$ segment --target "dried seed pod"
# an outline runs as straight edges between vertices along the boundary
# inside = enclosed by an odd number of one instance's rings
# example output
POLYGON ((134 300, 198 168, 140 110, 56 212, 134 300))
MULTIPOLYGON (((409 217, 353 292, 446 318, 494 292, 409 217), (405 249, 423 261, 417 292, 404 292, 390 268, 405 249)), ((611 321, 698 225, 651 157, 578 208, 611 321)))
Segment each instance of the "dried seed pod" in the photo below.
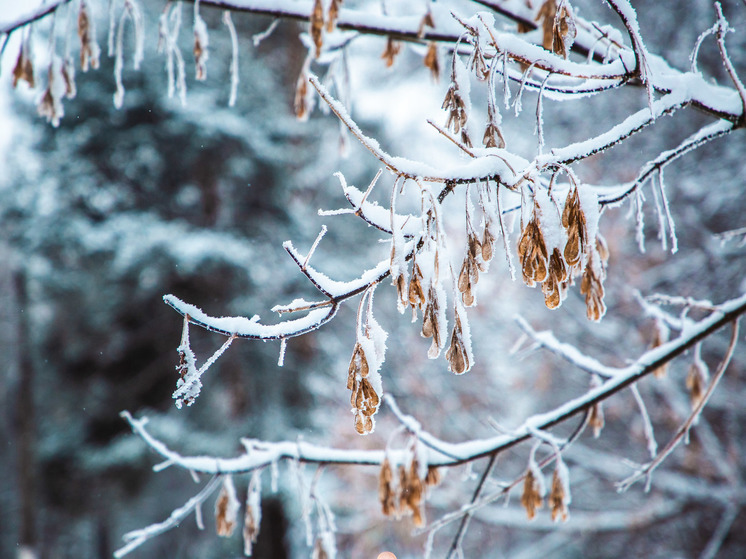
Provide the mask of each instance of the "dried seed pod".
POLYGON ((16 63, 13 70, 13 87, 16 88, 18 81, 26 81, 30 88, 35 88, 35 80, 32 60, 30 56, 29 40, 27 37, 22 44, 16 63))
POLYGON ((366 356, 360 343, 356 343, 348 369, 348 374, 347 389, 353 390, 354 382, 357 379, 358 375, 362 378, 368 377, 369 368, 366 356))
POLYGON ((412 273, 408 289, 408 301, 413 309, 423 309, 427 302, 422 285, 423 275, 419 265, 415 262, 413 265, 412 273))
POLYGON ((385 62, 386 67, 390 67, 393 66, 396 57, 401 50, 401 43, 397 41, 390 37, 388 37, 386 42, 386 46, 384 51, 381 56, 381 57, 385 62))
POLYGON ((596 241, 596 247, 603 266, 607 264, 610 256, 609 249, 604 237, 600 234, 597 234, 596 241))
POLYGON ((541 229, 538 222, 538 218, 535 215, 527 224, 522 233, 518 246, 519 257, 522 268, 524 282, 530 287, 534 286, 536 282, 543 282, 547 276, 547 250, 541 229))
POLYGON ((315 0, 310 19, 310 34, 315 46, 315 55, 316 59, 320 55, 323 44, 324 18, 323 0, 315 0))
POLYGON ((399 467, 400 487, 399 502, 401 514, 409 512, 413 515, 413 521, 415 526, 419 527, 423 525, 424 521, 422 514, 421 507, 424 490, 423 484, 418 475, 418 463, 416 457, 412 461, 409 468, 402 466, 399 467))
POLYGON ((446 358, 449 362, 449 369, 456 374, 463 374, 471 368, 470 357, 464 339, 462 328, 461 320, 458 312, 456 312, 454 328, 452 334, 449 348, 446 353, 446 358))
POLYGON ((592 255, 585 269, 581 282, 580 292, 585 295, 587 310, 587 315, 590 320, 599 321, 605 313, 606 309, 603 299, 604 295, 603 280, 593 269, 593 260, 594 256, 592 255))
POLYGON ((422 335, 426 338, 434 338, 428 354, 431 358, 437 357, 439 350, 442 346, 441 340, 440 325, 438 315, 440 307, 435 289, 431 287, 428 294, 428 300, 423 315, 422 335))
POLYGON ((329 559, 333 556, 328 548, 328 542, 323 534, 316 537, 312 554, 311 559, 329 559))
POLYGON ((488 148, 505 148, 506 143, 499 127, 496 123, 490 121, 487 125, 483 138, 483 145, 488 148))
POLYGON ((355 416, 355 427, 358 434, 362 435, 366 435, 373 431, 373 421, 372 417, 362 414, 358 412, 355 416))
POLYGON ((559 11, 555 16, 553 21, 552 40, 552 52, 565 58, 568 58, 568 51, 572 44, 577 33, 573 16, 569 5, 566 1, 562 5, 559 11))
POLYGON ((491 231, 491 225, 489 220, 485 220, 483 235, 481 243, 481 255, 482 261, 486 263, 491 261, 494 253, 494 248, 495 238, 491 231))
POLYGON ((396 512, 395 494, 392 487, 393 477, 392 469, 388 458, 385 458, 382 464, 379 474, 379 483, 378 487, 379 493, 379 500, 381 503, 382 511, 385 516, 389 516, 396 512))
POLYGON ((294 101, 294 109, 297 120, 306 120, 310 114, 311 108, 308 83, 308 76, 304 68, 301 72, 296 83, 296 87, 294 101))
MULTIPOLYGON (((652 349, 656 348, 669 341, 670 332, 666 324, 659 320, 656 319, 653 337, 650 348, 652 349)), ((654 370, 653 373, 656 378, 661 378, 665 377, 668 369, 668 363, 665 363, 654 370)))
POLYGON ((243 533, 244 543, 244 556, 252 556, 252 549, 258 538, 261 521, 261 471, 255 471, 252 475, 247 494, 243 533))
POLYGON ((693 409, 699 404, 704 396, 708 380, 708 373, 707 368, 703 361, 697 356, 688 371, 686 379, 686 387, 689 391, 691 405, 693 409))
POLYGON ((456 83, 452 82, 447 92, 441 108, 449 112, 445 127, 448 129, 452 129, 454 133, 458 133, 465 127, 468 117, 466 111, 466 106, 456 83))
POLYGON ((209 57, 208 48, 209 42, 206 24, 199 14, 195 14, 194 27, 194 40, 193 53, 195 61, 195 79, 199 81, 205 81, 207 76, 206 63, 209 57))
POLYGON ((554 24, 557 8, 555 0, 546 0, 539 10, 535 18, 536 22, 542 21, 542 45, 544 49, 551 51, 554 43, 554 24))
POLYGON ((80 6, 78 17, 78 34, 81 47, 80 58, 82 71, 87 73, 89 66, 95 69, 99 68, 99 61, 100 49, 96 40, 94 24, 94 20, 91 16, 87 2, 82 0, 80 6))
POLYGON ((555 247, 549 260, 549 268, 547 277, 542 287, 542 290, 545 296, 545 303, 548 308, 552 309, 556 308, 561 304, 563 291, 561 285, 568 280, 567 270, 558 248, 555 247))
POLYGON ((554 522, 560 518, 565 522, 568 517, 568 507, 569 497, 566 491, 565 484, 560 473, 560 465, 554 471, 550 493, 548 500, 548 504, 551 511, 551 517, 554 522))
POLYGON ((223 485, 215 504, 215 515, 217 535, 223 537, 230 537, 235 529, 237 522, 237 515, 239 508, 239 503, 236 497, 235 490, 231 476, 225 476, 223 485))
POLYGON ((70 99, 74 98, 76 96, 77 92, 75 81, 75 70, 73 61, 71 57, 68 57, 63 64, 61 72, 65 85, 65 96, 70 99))
POLYGON ((523 492, 521 498, 521 503, 526 510, 529 520, 533 519, 536 515, 536 511, 542 507, 543 500, 540 492, 538 482, 531 468, 526 473, 524 480, 523 492))
POLYGON ((432 29, 436 28, 434 20, 431 13, 429 9, 423 17, 420 23, 418 30, 418 38, 422 39, 424 37, 426 30, 426 26, 432 29))
POLYGON ((599 438, 601 431, 605 425, 605 421, 601 402, 598 402, 590 408, 588 424, 593 430, 593 434, 594 438, 599 438))
POLYGON ((334 31, 336 27, 336 23, 343 0, 331 0, 328 11, 327 15, 326 26, 326 30, 329 34, 334 31))
POLYGON ((437 467, 433 466, 428 466, 427 474, 424 481, 427 487, 433 487, 438 485, 441 480, 441 476, 440 471, 437 467))
POLYGON ((438 81, 440 76, 440 68, 437 44, 436 42, 432 41, 428 43, 428 48, 424 60, 424 66, 430 70, 433 80, 438 81))
POLYGON ((566 230, 568 238, 564 250, 564 258, 568 265, 572 268, 578 267, 581 263, 582 255, 587 252, 587 228, 585 215, 581 207, 577 188, 569 190, 562 216, 562 223, 566 230))
POLYGON ((38 115, 46 118, 54 127, 58 127, 61 119, 64 115, 64 109, 62 100, 67 91, 67 86, 63 71, 63 64, 59 57, 55 55, 50 63, 47 74, 48 78, 47 88, 42 95, 37 106, 38 115))
POLYGON ((462 295, 462 299, 465 306, 473 306, 475 303, 475 297, 473 291, 478 281, 479 275, 478 265, 474 257, 469 253, 466 255, 458 279, 458 288, 462 295))

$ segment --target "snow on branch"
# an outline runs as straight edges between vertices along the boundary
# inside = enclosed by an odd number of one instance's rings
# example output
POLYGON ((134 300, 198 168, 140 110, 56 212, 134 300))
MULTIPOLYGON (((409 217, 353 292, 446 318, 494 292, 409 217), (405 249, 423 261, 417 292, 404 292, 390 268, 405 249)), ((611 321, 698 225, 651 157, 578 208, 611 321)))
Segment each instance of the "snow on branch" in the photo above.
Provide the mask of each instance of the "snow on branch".
MULTIPOLYGON (((746 294, 720 305, 707 317, 689 326, 677 338, 647 351, 631 364, 622 368, 599 367, 594 360, 585 357, 581 358, 547 336, 540 336, 542 343, 562 357, 581 364, 584 369, 606 377, 605 381, 590 389, 584 394, 549 411, 531 416, 519 426, 508 433, 489 438, 453 443, 441 440, 430 434, 411 418, 398 411, 398 415, 412 432, 436 454, 428 460, 431 466, 455 466, 503 451, 533 437, 536 431, 544 431, 590 408, 595 404, 608 398, 659 368, 717 330, 746 313, 746 294)), ((275 442, 251 441, 250 452, 235 458, 199 457, 184 457, 169 449, 145 429, 147 421, 134 419, 128 412, 121 415, 127 420, 135 433, 172 465, 195 472, 212 474, 243 473, 268 465, 280 459, 291 459, 303 462, 335 464, 381 465, 385 452, 376 450, 339 449, 302 442, 275 442)))
POLYGON ((11 33, 18 29, 45 17, 55 11, 61 6, 70 3, 71 0, 53 0, 36 7, 35 9, 11 22, 5 23, 0 26, 0 35, 6 35, 11 33))
POLYGON ((304 317, 283 321, 277 324, 262 324, 257 316, 250 319, 245 317, 213 317, 206 314, 199 308, 183 301, 173 295, 164 295, 163 300, 191 323, 217 333, 231 337, 270 340, 274 340, 298 336, 316 329, 329 321, 335 316, 338 306, 335 302, 331 301, 322 308, 316 308, 312 310, 304 317))

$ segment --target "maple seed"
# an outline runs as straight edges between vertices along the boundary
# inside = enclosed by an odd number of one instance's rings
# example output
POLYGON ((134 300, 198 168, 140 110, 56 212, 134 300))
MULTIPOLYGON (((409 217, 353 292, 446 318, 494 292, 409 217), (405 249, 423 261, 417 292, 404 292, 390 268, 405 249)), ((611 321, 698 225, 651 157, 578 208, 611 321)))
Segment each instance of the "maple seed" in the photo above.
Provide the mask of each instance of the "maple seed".
POLYGON ((440 69, 437 45, 433 40, 428 45, 428 49, 424 58, 424 66, 430 70, 433 80, 438 82, 440 75, 440 69))
POLYGON ((564 256, 565 260, 570 267, 574 269, 580 266, 582 255, 587 252, 587 228, 585 215, 580 205, 580 201, 577 188, 571 190, 568 194, 562 216, 562 223, 567 231, 568 238, 567 243, 564 249, 564 256))
POLYGON ((78 34, 81 46, 80 58, 82 71, 87 73, 89 66, 96 70, 99 66, 99 58, 100 50, 95 38, 95 34, 91 24, 91 17, 88 10, 88 6, 86 1, 81 1, 78 17, 78 34))
POLYGON ((686 387, 689 391, 691 406, 694 409, 701 401, 704 396, 704 394, 707 382, 707 372, 703 363, 699 360, 695 360, 690 367, 686 379, 686 387))
POLYGON ((521 499, 521 503, 526 510, 529 520, 533 519, 536 515, 536 511, 542 507, 542 498, 538 490, 538 484, 533 472, 529 469, 525 475, 523 493, 521 499))
POLYGON ((593 269, 593 255, 587 264, 581 282, 580 292, 585 295, 587 310, 587 316, 590 320, 599 321, 605 313, 606 309, 603 299, 604 295, 604 289, 602 283, 602 278, 597 275, 593 269))
POLYGON ((326 26, 326 30, 329 34, 334 31, 336 27, 336 23, 343 0, 331 0, 327 16, 326 26))
POLYGON ((562 520, 566 521, 568 517, 568 512, 564 487, 559 476, 558 470, 555 470, 553 476, 551 491, 548 499, 552 521, 556 521, 561 516, 562 520))
POLYGON ((424 481, 426 486, 431 487, 435 486, 439 484, 441 480, 441 476, 440 472, 438 468, 434 466, 429 466, 426 477, 424 481))
POLYGON ((13 72, 13 88, 17 86, 18 81, 26 81, 30 88, 35 88, 35 83, 32 59, 27 56, 27 48, 24 44, 19 52, 19 54, 13 72))
POLYGON ((418 461, 414 457, 408 469, 403 466, 399 467, 400 488, 399 501, 399 508, 401 513, 411 513, 413 516, 413 521, 416 527, 422 526, 424 522, 421 509, 421 505, 423 493, 423 484, 418 475, 418 461))
POLYGON ((385 516, 389 516, 395 512, 396 512, 395 501, 395 497, 392 486, 393 474, 391 466, 388 458, 385 458, 382 464, 379 474, 379 498, 382 508, 382 512, 385 516))
POLYGON ((304 120, 308 118, 310 112, 310 108, 308 102, 308 77, 305 71, 302 71, 297 81, 294 102, 294 107, 296 118, 300 120, 304 120))
POLYGON ((323 2, 322 0, 315 0, 314 6, 310 20, 310 34, 315 46, 315 57, 318 58, 321 52, 323 44, 324 17, 323 2))
POLYGON ((216 526, 217 535, 223 537, 230 537, 236 526, 236 508, 231 502, 231 498, 225 485, 221 491, 216 502, 215 510, 216 526))
POLYGON ((489 122, 485 130, 483 138, 483 145, 488 148, 504 148, 506 144, 499 126, 493 122, 489 122))
POLYGON ((602 406, 600 402, 598 402, 591 407, 589 417, 588 424, 593 430, 593 434, 594 438, 599 438, 601 431, 605 425, 605 423, 602 406))
POLYGON ((399 53, 401 49, 401 43, 395 40, 388 36, 385 49, 381 56, 381 57, 385 62, 386 67, 390 67, 393 66, 396 57, 399 53))
POLYGON ((565 264, 560 254, 559 249, 555 247, 549 260, 549 269, 547 277, 541 289, 545 295, 545 303, 548 308, 553 309, 558 307, 561 303, 563 296, 562 284, 568 280, 568 274, 565 264))
POLYGON ((422 286, 421 281, 423 277, 421 270, 418 264, 416 262, 413 264, 412 277, 410 280, 408 291, 408 300, 413 309, 423 309, 427 302, 422 286))
POLYGON ((518 249, 519 257, 522 268, 524 282, 530 287, 534 286, 536 282, 543 282, 547 276, 547 250, 541 230, 538 223, 538 219, 535 215, 528 223, 524 229, 518 244, 518 249))
POLYGON ((446 358, 449 362, 449 369, 456 374, 462 374, 471 368, 463 337, 461 321, 458 314, 456 312, 454 329, 452 333, 450 346, 446 353, 446 358))
MULTIPOLYGON (((668 341, 668 331, 664 324, 656 323, 654 336, 651 345, 651 349, 657 348, 668 341)), ((668 363, 664 363, 653 371, 654 376, 657 378, 661 378, 665 377, 668 369, 668 363)))
POLYGON ((460 94, 457 84, 452 82, 447 92, 441 108, 449 112, 445 127, 448 129, 452 129, 454 133, 459 133, 461 129, 465 127, 468 117, 466 113, 465 104, 460 94))
POLYGON ((425 14, 420 22, 417 35, 419 39, 423 39, 426 31, 426 27, 435 28, 435 23, 431 12, 428 10, 425 14))

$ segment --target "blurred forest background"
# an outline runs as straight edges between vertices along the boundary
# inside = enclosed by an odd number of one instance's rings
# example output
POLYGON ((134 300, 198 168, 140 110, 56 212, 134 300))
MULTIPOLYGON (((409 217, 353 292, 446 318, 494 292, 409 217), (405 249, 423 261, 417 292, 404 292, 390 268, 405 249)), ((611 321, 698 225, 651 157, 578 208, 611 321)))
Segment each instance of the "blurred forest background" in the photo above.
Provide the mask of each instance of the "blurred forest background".
MULTIPOLYGON (((207 82, 192 81, 190 32, 183 33, 189 87, 187 107, 167 97, 163 55, 155 53, 160 2, 147 2, 145 8, 146 54, 141 72, 126 64, 124 108, 113 108, 113 61, 102 53, 100 70, 78 74, 78 97, 67 101, 60 128, 52 128, 36 115, 35 96, 23 86, 12 92, 10 70, 17 50, 9 46, 0 74, 6 142, 0 155, 0 350, 5 357, 0 375, 0 557, 13 557, 23 536, 35 541, 41 559, 110 557, 125 532, 161 520, 198 490, 188 473, 151 471, 156 459, 119 416, 121 410, 151 417, 151 430, 183 454, 235 455, 242 437, 271 440, 303 439, 348 448, 382 448, 398 423, 384 409, 375 434, 363 439, 353 433, 344 381, 354 337, 354 302, 324 329, 290 341, 284 367, 277 367, 279 344, 237 341, 211 370, 203 396, 190 408, 176 410, 172 398, 182 320, 160 298, 170 292, 214 315, 269 315, 272 305, 314 294, 280 246, 287 238, 306 251, 324 223, 330 227, 314 258, 325 273, 347 280, 388 252, 386 244, 375 254, 359 249, 376 236, 353 216, 319 217, 316 210, 346 207, 334 171, 342 171, 349 183, 365 187, 375 174, 378 162, 341 131, 335 117, 316 110, 308 122, 297 122, 292 109, 295 84, 307 51, 298 38, 302 25, 285 21, 256 47, 250 38, 270 25, 268 18, 234 13, 240 44, 240 83, 236 107, 228 108, 230 39, 217 10, 201 10, 211 32, 207 82)), ((391 334, 383 381, 402 407, 446 441, 495 434, 494 424, 507 425, 563 401, 587 387, 588 378, 545 352, 514 348, 523 336, 511 317, 518 312, 538 329, 549 329, 606 363, 619 366, 643 352, 653 339, 652 324, 634 294, 668 293, 720 302, 746 291, 746 247, 737 242, 722 243, 714 234, 746 225, 746 143, 740 131, 685 156, 665 171, 680 249, 674 256, 660 247, 654 209, 647 207, 647 252, 638 252, 628 206, 607 211, 600 227, 611 248, 606 317, 599 325, 586 321, 583 298, 575 291, 561 309, 550 313, 535 292, 512 280, 499 256, 479 285, 480 306, 470 314, 477 366, 463 378, 449 374, 445 361, 430 362, 419 329, 395 311, 395 291, 388 284, 377 293, 377 318, 391 334)), ((636 403, 628 390, 606 403, 607 425, 598 441, 586 436, 567 453, 574 493, 569 522, 554 526, 545 517, 529 524, 515 497, 476 515, 464 543, 466 557, 700 557, 725 517, 732 522, 718 557, 746 557, 746 499, 746 355, 742 344, 687 447, 679 448, 654 478, 650 494, 638 486, 618 495, 613 484, 631 471, 623 460, 644 461, 646 444, 636 403)), ((455 148, 430 131, 422 118, 445 119, 439 110, 448 80, 433 83, 417 49, 405 49, 390 70, 380 61, 383 39, 362 38, 349 45, 353 117, 392 154, 451 158, 455 148)), ((387 548, 402 558, 421 556, 424 537, 411 535, 411 521, 385 519, 377 501, 377 469, 332 469, 320 481, 337 518, 340 557, 373 557, 387 548)), ((670 3, 634 1, 649 50, 682 69, 699 34, 715 21, 710 0, 670 3)), ((265 482, 262 523, 256 558, 308 557, 295 474, 282 465, 277 493, 265 482)), ((689 109, 577 169, 584 181, 607 184, 632 179, 637 167, 625 165, 625 153, 638 160, 674 145, 708 119, 689 109)), ((545 106, 548 146, 616 122, 643 102, 644 90, 624 90, 574 103, 549 103, 545 106)), ((241 556, 241 538, 218 539, 210 522, 203 532, 190 520, 132 553, 134 558, 221 558, 241 556)), ((662 443, 690 409, 684 381, 691 357, 677 359, 665 379, 646 379, 639 385, 662 443)), ((468 468, 452 470, 427 505, 430 520, 459 507, 473 492, 474 472, 468 468)), ((734 29, 727 43, 742 77, 746 75, 746 5, 735 0, 723 4, 734 29)), ((535 150, 532 109, 518 117, 504 116, 505 134, 518 149, 535 150)), ((699 68, 722 83, 728 82, 713 44, 703 46, 699 68)), ((499 461, 495 476, 510 479, 525 467, 526 447, 499 461)), ((596 2, 575 2, 583 17, 617 24, 611 11, 596 2)), ((727 332, 706 341, 702 356, 713 369, 727 345, 727 332)), ((199 356, 211 353, 223 340, 193 328, 193 345, 199 356)), ((101 6, 96 4, 101 48, 107 23, 101 6)), ((448 529, 435 541, 449 544, 448 529)))

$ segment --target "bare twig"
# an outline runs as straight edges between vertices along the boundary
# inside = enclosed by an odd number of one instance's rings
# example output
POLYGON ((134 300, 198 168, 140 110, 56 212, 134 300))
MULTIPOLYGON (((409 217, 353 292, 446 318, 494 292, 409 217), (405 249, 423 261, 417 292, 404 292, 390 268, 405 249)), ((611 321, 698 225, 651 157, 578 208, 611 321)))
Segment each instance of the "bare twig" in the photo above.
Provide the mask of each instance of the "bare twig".
POLYGON ((222 478, 220 475, 215 475, 197 494, 180 507, 174 510, 168 518, 162 522, 151 525, 145 528, 134 531, 124 535, 123 538, 127 543, 121 548, 114 552, 114 557, 118 559, 128 554, 149 540, 177 526, 194 510, 198 507, 219 488, 222 478))
POLYGON ((711 396, 716 386, 723 375, 731 359, 738 340, 739 326, 739 321, 736 317, 732 323, 732 336, 726 354, 720 364, 707 389, 687 419, 680 427, 665 447, 652 461, 640 468, 631 476, 616 485, 619 491, 625 491, 637 481, 644 477, 649 479, 653 472, 673 451, 684 439, 711 396))
MULTIPOLYGON (((446 559, 450 559, 460 548, 468 527, 469 522, 472 518, 473 512, 468 512, 463 515, 461 522, 458 528, 449 551, 446 559)), ((498 454, 496 453, 490 456, 488 463, 471 498, 470 504, 474 504, 481 495, 483 489, 486 481, 491 474, 496 463, 498 454)))
POLYGON ((727 32, 731 30, 728 25, 728 23, 723 14, 720 2, 715 2, 714 6, 718 17, 716 35, 718 48, 720 52, 722 62, 726 70, 734 84, 741 100, 742 106, 742 112, 741 116, 738 120, 738 125, 742 126, 746 125, 746 88, 738 76, 728 55, 725 44, 725 36, 727 32))

